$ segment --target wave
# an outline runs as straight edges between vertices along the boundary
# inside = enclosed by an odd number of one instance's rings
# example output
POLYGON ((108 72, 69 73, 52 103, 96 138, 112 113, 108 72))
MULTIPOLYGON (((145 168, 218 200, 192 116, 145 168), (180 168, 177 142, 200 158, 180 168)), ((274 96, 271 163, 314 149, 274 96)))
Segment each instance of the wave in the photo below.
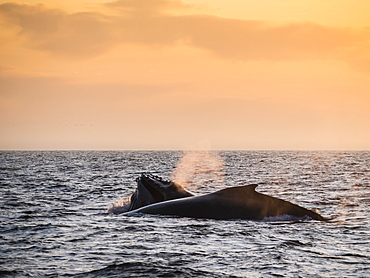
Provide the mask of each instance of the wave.
POLYGON ((305 221, 312 220, 312 218, 308 216, 299 217, 291 215, 281 215, 277 216, 266 217, 261 221, 264 222, 301 222, 305 221))
MULTIPOLYGON (((91 271, 73 275, 73 277, 81 278, 84 277, 109 277, 113 278, 118 277, 190 277, 219 277, 225 275, 221 273, 213 273, 208 271, 196 270, 188 267, 178 266, 171 266, 163 264, 146 262, 128 262, 126 263, 114 263, 103 268, 91 271)), ((238 277, 236 276, 227 276, 230 277, 238 277)))

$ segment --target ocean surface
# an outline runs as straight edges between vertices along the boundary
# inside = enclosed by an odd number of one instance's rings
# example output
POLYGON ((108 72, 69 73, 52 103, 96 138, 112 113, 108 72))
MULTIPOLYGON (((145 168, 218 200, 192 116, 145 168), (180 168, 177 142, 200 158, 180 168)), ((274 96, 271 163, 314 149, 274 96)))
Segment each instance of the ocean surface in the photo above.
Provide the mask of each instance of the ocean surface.
POLYGON ((347 152, 333 151, 328 152, 290 151, 238 151, 186 152, 176 151, 46 151, 42 152, 2 151, 0 155, 0 277, 370 277, 370 151, 347 152), (106 212, 113 203, 122 203, 136 188, 135 180, 143 171, 175 180, 197 194, 212 192, 227 187, 257 183, 257 191, 295 203, 307 208, 317 209, 331 221, 295 220, 288 217, 272 218, 261 221, 231 220, 226 221, 146 215, 128 216, 110 214, 106 212))

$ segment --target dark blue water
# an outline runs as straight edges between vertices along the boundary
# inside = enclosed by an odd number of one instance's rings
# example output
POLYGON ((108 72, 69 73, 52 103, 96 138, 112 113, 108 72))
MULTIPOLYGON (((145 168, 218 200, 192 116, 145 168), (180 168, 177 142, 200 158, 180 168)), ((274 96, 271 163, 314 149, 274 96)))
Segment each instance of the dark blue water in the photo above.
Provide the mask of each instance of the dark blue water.
POLYGON ((235 151, 203 153, 191 153, 155 151, 99 152, 0 152, 0 276, 9 277, 254 277, 370 277, 370 228, 369 219, 370 197, 370 152, 249 152, 235 151), (105 213, 111 204, 132 193, 136 186, 135 179, 142 172, 150 172, 166 178, 172 177, 199 194, 213 191, 231 186, 259 183, 258 191, 296 203, 304 207, 319 209, 322 215, 334 219, 328 222, 307 220, 297 222, 287 218, 258 221, 232 220, 226 221, 155 216, 143 216, 127 217, 105 213))

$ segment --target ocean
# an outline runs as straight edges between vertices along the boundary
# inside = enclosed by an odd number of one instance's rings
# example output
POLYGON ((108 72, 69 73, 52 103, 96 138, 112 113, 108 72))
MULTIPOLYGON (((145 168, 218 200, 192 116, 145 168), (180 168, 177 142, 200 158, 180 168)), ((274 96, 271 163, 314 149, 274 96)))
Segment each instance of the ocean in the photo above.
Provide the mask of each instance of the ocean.
POLYGON ((370 277, 370 151, 220 151, 198 152, 166 151, 0 151, 0 277, 370 277), (275 217, 261 221, 197 219, 150 215, 123 216, 106 213, 113 203, 120 204, 136 189, 135 179, 144 172, 175 180, 196 194, 204 194, 228 187, 258 183, 257 191, 317 210, 331 221, 323 222, 306 219, 298 220, 287 217, 275 217))

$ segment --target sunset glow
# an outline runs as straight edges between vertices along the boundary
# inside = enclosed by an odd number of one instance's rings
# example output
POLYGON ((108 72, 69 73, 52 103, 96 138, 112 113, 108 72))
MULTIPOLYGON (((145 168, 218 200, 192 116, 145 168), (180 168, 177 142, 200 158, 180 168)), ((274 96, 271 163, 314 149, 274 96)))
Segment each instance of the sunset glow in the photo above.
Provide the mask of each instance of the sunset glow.
POLYGON ((303 150, 370 149, 370 16, 370 1, 359 0, 349 1, 340 0, 232 1, 123 0, 115 1, 51 1, 0 2, 0 148, 32 150, 55 149, 95 149, 99 150, 154 149, 272 149, 303 150))

